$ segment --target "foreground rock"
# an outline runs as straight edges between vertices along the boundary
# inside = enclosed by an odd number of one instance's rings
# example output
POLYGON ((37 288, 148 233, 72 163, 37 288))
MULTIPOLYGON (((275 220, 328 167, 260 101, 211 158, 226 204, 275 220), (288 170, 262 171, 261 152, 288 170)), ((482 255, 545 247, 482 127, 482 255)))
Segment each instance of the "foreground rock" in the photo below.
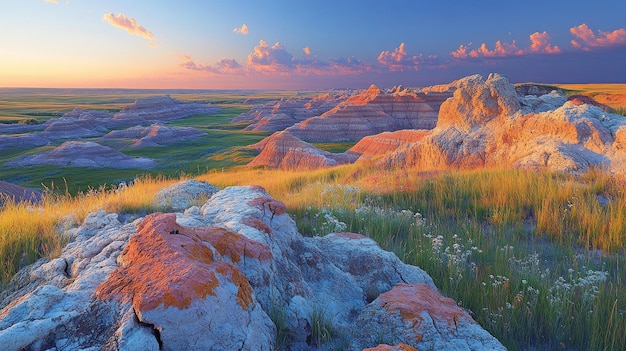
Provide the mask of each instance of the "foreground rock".
POLYGON ((183 213, 155 213, 126 224, 120 224, 118 214, 92 213, 80 227, 65 232, 72 240, 59 257, 50 261, 42 260, 18 273, 0 306, 0 344, 7 350, 59 350, 63 349, 138 350, 272 350, 280 347, 296 350, 343 348, 349 350, 361 350, 365 348, 394 349, 380 344, 375 336, 381 333, 400 350, 420 349, 463 350, 504 350, 503 346, 475 323, 467 313, 439 293, 426 273, 418 268, 404 264, 392 253, 384 251, 371 239, 352 233, 336 233, 321 237, 305 238, 300 235, 282 203, 271 198, 260 187, 231 187, 215 193, 203 207, 191 207, 183 213), (314 322, 322 322, 334 337, 326 340, 315 333, 314 322))
POLYGON ((106 167, 122 169, 131 168, 147 169, 155 166, 154 160, 144 158, 135 158, 128 156, 109 147, 92 142, 68 141, 57 147, 50 150, 18 158, 7 163, 8 166, 52 165, 60 166, 81 167, 106 167))

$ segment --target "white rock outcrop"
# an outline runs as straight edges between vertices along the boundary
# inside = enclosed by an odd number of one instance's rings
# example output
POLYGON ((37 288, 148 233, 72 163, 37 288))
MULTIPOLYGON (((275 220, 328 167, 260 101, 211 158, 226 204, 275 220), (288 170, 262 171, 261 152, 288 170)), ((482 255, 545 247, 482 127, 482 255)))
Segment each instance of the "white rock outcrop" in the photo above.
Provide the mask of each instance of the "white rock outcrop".
POLYGON ((20 271, 0 301, 0 343, 4 350, 233 350, 272 350, 280 346, 295 350, 323 349, 341 347, 350 351, 378 346, 373 332, 384 331, 390 340, 402 347, 480 350, 505 350, 501 344, 481 328, 453 301, 440 295, 429 276, 419 268, 402 263, 394 254, 383 250, 371 239, 352 233, 335 233, 322 237, 307 238, 300 235, 282 203, 273 199, 260 187, 229 187, 216 193, 201 207, 193 206, 179 213, 155 213, 126 224, 120 223, 118 215, 101 211, 88 216, 83 225, 64 232, 72 239, 58 258, 40 261, 20 271), (321 341, 315 334, 314 322, 332 330, 333 338, 321 341))

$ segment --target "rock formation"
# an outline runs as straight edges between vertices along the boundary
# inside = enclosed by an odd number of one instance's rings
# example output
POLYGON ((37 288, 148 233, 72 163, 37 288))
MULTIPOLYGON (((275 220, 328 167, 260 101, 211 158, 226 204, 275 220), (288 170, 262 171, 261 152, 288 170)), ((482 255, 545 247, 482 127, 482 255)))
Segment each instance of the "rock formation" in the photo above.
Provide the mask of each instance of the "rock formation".
POLYGON ((186 117, 191 115, 205 113, 216 113, 218 108, 207 104, 191 102, 185 102, 177 100, 167 95, 165 96, 158 96, 139 99, 134 103, 125 107, 119 112, 113 115, 113 119, 115 123, 122 124, 127 126, 140 124, 143 125, 148 125, 153 123, 170 121, 186 117))
POLYGON ((50 141, 46 138, 39 135, 33 134, 6 135, 0 135, 0 150, 7 148, 31 148, 43 146, 48 145, 50 141))
POLYGON ((333 108, 340 102, 345 100, 346 96, 341 93, 328 93, 310 97, 302 97, 298 98, 282 99, 264 104, 253 108, 248 112, 242 114, 232 120, 232 123, 251 123, 245 130, 254 130, 274 132, 282 130, 306 119, 323 114, 333 108))
POLYGON ((354 162, 358 156, 347 154, 335 154, 321 150, 295 137, 286 131, 277 132, 257 143, 249 146, 249 148, 260 150, 260 154, 247 165, 251 167, 260 166, 266 166, 274 168, 293 169, 306 170, 334 166, 341 164, 354 162))
POLYGON ((96 137, 101 136, 108 132, 109 128, 103 124, 97 123, 97 120, 76 118, 64 116, 63 117, 50 120, 46 127, 41 134, 46 138, 53 140, 56 139, 78 139, 96 137))
POLYGON ((219 190, 219 189, 207 183, 194 180, 186 180, 160 189, 155 195, 153 202, 153 207, 163 211, 182 211, 195 205, 201 205, 219 190))
POLYGON ((580 104, 572 101, 568 102, 552 93, 533 99, 520 99, 512 86, 506 78, 493 73, 486 80, 479 76, 468 77, 449 100, 442 104, 437 127, 421 140, 383 159, 380 163, 397 166, 415 166, 425 170, 453 168, 470 168, 490 166, 508 166, 569 172, 582 172, 592 167, 605 167, 613 174, 626 174, 626 158, 623 136, 626 130, 626 120, 623 116, 607 113, 594 105, 580 104), (551 104, 554 108, 555 102, 566 102, 557 108, 546 110, 551 104), (541 101, 537 106, 527 101, 541 101))
POLYGON ((103 136, 104 139, 129 139, 134 141, 132 147, 138 147, 155 146, 172 144, 183 141, 195 139, 207 134, 191 127, 169 127, 160 123, 156 123, 147 127, 137 126, 122 130, 115 130, 110 132, 103 136))
POLYGON ((154 167, 155 163, 151 159, 143 158, 134 158, 126 155, 109 147, 93 142, 67 141, 61 145, 52 149, 34 154, 20 157, 7 163, 10 166, 50 165, 77 167, 106 167, 123 169, 126 168, 136 168, 145 169, 154 167))
POLYGON ((422 140, 429 132, 428 130, 418 130, 401 130, 393 132, 387 132, 365 137, 352 147, 345 153, 355 155, 361 160, 378 157, 409 146, 414 143, 422 140))
POLYGON ((42 194, 40 191, 29 189, 24 187, 0 180, 0 206, 2 206, 7 198, 12 201, 18 202, 23 201, 27 201, 38 202, 41 198, 42 194))
POLYGON ((412 92, 407 90, 395 91, 387 93, 372 85, 369 89, 365 90, 358 95, 349 98, 329 111, 317 117, 313 117, 285 129, 299 139, 310 142, 357 141, 366 136, 380 133, 405 129, 431 129, 435 126, 440 105, 451 95, 449 92, 424 94, 420 92, 412 92))
POLYGON ((302 238, 282 203, 273 199, 260 187, 229 187, 216 193, 201 207, 191 207, 180 213, 155 213, 125 224, 119 222, 119 216, 102 211, 89 215, 81 226, 64 232, 71 240, 58 258, 41 260, 19 272, 0 299, 0 345, 9 350, 97 349, 102 350, 271 350, 280 346, 293 350, 302 350, 343 347, 348 350, 371 348, 390 350, 392 346, 379 345, 377 335, 381 335, 399 350, 423 349, 458 350, 505 350, 500 343, 477 325, 467 313, 437 291, 429 276, 419 268, 402 263, 395 255, 382 249, 371 239, 353 233, 335 233, 322 237, 302 238), (323 321, 334 337, 321 343, 314 333, 314 319, 323 321), (288 336, 283 346, 276 343, 278 333, 288 336))
POLYGON ((1 134, 34 132, 26 139, 19 139, 15 137, 8 139, 3 134, 4 140, 0 140, 0 149, 3 144, 16 145, 20 143, 31 142, 30 146, 35 138, 40 138, 39 146, 47 144, 48 140, 77 139, 89 138, 102 136, 114 129, 121 129, 138 125, 147 126, 182 118, 199 113, 216 113, 218 108, 207 104, 183 102, 167 96, 159 96, 139 99, 134 103, 127 106, 119 112, 114 114, 103 111, 88 111, 78 108, 66 113, 61 118, 52 118, 41 125, 0 125, 1 134))
MULTIPOLYGON (((569 99, 549 87, 531 85, 514 87, 504 76, 493 74, 486 79, 479 75, 470 76, 451 83, 449 90, 454 90, 453 96, 441 104, 435 128, 428 130, 415 128, 393 132, 385 132, 362 138, 354 147, 342 154, 325 153, 315 162, 299 162, 298 157, 305 159, 310 155, 318 155, 322 152, 296 138, 308 129, 307 124, 321 121, 344 108, 348 110, 361 106, 369 106, 381 96, 380 91, 373 87, 339 105, 322 116, 309 119, 285 130, 285 134, 272 136, 267 139, 268 150, 263 149, 265 142, 257 143, 262 153, 251 164, 286 168, 306 164, 305 168, 322 167, 358 160, 375 159, 379 165, 398 167, 419 167, 422 171, 484 167, 517 167, 568 172, 583 172, 592 167, 606 168, 611 174, 626 175, 626 120, 623 116, 606 112, 602 105, 588 98, 575 96, 569 99), (287 140, 277 145, 272 140, 280 141, 286 137, 290 133, 287 140), (282 157, 289 157, 291 161, 283 163, 282 157), (532 94, 522 96, 520 93, 528 92, 532 94), (340 162, 327 162, 328 158, 340 162)), ((329 123, 321 134, 324 140, 346 140, 337 134, 346 133, 347 127, 329 123)), ((362 130, 369 128, 365 123, 356 128, 362 130)), ((402 95, 396 90, 391 96, 402 95)), ((381 117, 381 125, 385 125, 385 118, 381 117)), ((406 107, 410 110, 418 107, 406 107)))

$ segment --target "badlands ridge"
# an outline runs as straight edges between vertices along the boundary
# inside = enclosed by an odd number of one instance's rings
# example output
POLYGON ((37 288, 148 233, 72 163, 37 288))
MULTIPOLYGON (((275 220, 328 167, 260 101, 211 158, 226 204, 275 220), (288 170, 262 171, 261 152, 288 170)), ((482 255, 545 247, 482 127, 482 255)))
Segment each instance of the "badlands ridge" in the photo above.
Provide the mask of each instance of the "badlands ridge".
MULTIPOLYGON (((482 328, 452 300, 443 296, 423 269, 405 264, 368 238, 354 233, 332 233, 323 237, 303 237, 282 203, 273 199, 259 186, 216 188, 206 182, 184 181, 159 190, 153 205, 162 212, 140 215, 101 212, 92 213, 79 225, 60 223, 60 229, 69 242, 56 259, 42 259, 20 271, 0 295, 0 344, 6 350, 270 350, 278 348, 304 350, 328 348, 354 350, 504 350, 502 344, 482 328), (320 322, 327 334, 320 333, 320 322)), ((578 172, 599 166, 616 175, 626 175, 626 122, 623 116, 609 113, 606 107, 584 97, 569 97, 537 85, 512 86, 505 77, 494 74, 486 78, 476 75, 437 87, 383 91, 373 86, 357 94, 335 93, 313 97, 290 99, 257 106, 233 122, 250 122, 248 129, 275 132, 271 136, 250 147, 261 151, 249 166, 310 169, 354 162, 369 162, 382 167, 417 167, 422 170, 432 170, 503 166, 578 172), (357 143, 344 153, 322 152, 313 143, 340 142, 357 143)), ((211 105, 183 103, 165 96, 140 100, 115 114, 77 109, 38 126, 1 126, 0 146, 43 145, 63 140, 59 147, 13 160, 9 167, 36 163, 96 167, 151 167, 153 160, 129 157, 99 143, 131 139, 134 147, 162 144, 168 139, 189 140, 202 135, 196 130, 166 126, 166 122, 194 114, 216 112, 211 105)), ((0 188, 19 196, 39 196, 0 182, 0 188)))
MULTIPOLYGON (((463 78, 433 92, 425 91, 410 93, 405 91, 385 93, 374 87, 346 100, 320 116, 312 117, 276 133, 251 147, 259 150, 260 154, 251 162, 249 166, 265 166, 290 169, 310 169, 367 160, 389 167, 417 167, 423 171, 485 167, 515 167, 579 173, 594 167, 601 167, 614 175, 626 175, 626 120, 623 116, 606 112, 609 108, 583 96, 566 97, 559 92, 532 85, 515 87, 503 76, 492 74, 486 79, 479 75, 463 78), (345 153, 331 153, 320 150, 308 142, 359 141, 345 153)), ((259 120, 271 120, 281 109, 277 108, 267 115, 251 112, 259 120)), ((256 111, 271 111, 262 107, 256 111)))

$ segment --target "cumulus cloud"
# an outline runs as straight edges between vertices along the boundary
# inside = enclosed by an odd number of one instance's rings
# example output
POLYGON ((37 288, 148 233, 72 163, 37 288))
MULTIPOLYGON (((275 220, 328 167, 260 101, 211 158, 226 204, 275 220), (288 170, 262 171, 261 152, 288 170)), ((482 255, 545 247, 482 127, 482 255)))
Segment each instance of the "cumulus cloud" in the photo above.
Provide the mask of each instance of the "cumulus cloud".
POLYGON ((509 43, 497 40, 493 49, 489 49, 485 43, 482 43, 478 49, 471 49, 471 43, 467 45, 460 45, 458 49, 449 54, 456 59, 479 58, 498 58, 523 55, 528 54, 554 54, 561 53, 561 49, 557 46, 550 43, 550 35, 545 31, 541 33, 536 32, 530 35, 530 46, 527 48, 519 48, 515 40, 509 43))
POLYGON ((382 66, 387 67, 390 71, 395 72, 401 72, 407 70, 413 70, 417 71, 419 68, 420 58, 417 56, 409 56, 405 49, 405 43, 401 43, 398 48, 396 48, 392 51, 382 51, 378 56, 377 60, 382 66))
POLYGON ((234 33, 243 35, 247 35, 249 32, 248 26, 244 23, 240 28, 234 28, 233 31, 234 33))
POLYGON ((518 48, 515 41, 508 43, 497 40, 494 49, 490 50, 484 42, 478 49, 470 50, 471 44, 466 45, 460 45, 456 51, 451 52, 451 55, 455 58, 459 59, 472 58, 486 57, 490 58, 522 55, 525 51, 518 48))
POLYGON ((229 58, 223 58, 218 61, 215 65, 205 65, 199 64, 194 61, 191 56, 187 55, 183 55, 179 57, 183 61, 181 64, 182 67, 192 70, 206 72, 218 75, 239 75, 244 74, 243 68, 235 59, 229 58))
POLYGON ((140 36, 150 40, 154 39, 153 33, 137 23, 135 19, 131 17, 126 17, 124 14, 120 13, 116 16, 114 13, 109 13, 102 16, 105 21, 113 26, 124 30, 131 34, 140 36))
POLYGON ((570 28, 570 32, 576 39, 570 40, 573 47, 585 50, 589 50, 590 48, 614 46, 626 44, 626 30, 622 28, 621 29, 617 29, 611 32, 604 32, 599 30, 597 35, 589 28, 587 24, 584 23, 578 26, 570 28))
POLYGON ((530 48, 530 52, 535 53, 542 53, 553 54, 560 53, 561 49, 558 46, 550 44, 550 35, 545 31, 541 33, 537 32, 530 35, 531 44, 530 48))
POLYGON ((268 45, 266 41, 260 40, 259 45, 254 48, 253 52, 248 55, 247 64, 251 70, 264 73, 274 73, 287 72, 293 69, 294 59, 292 55, 278 42, 271 46, 268 45))
POLYGON ((373 67, 367 63, 354 57, 349 57, 347 58, 337 58, 329 60, 329 67, 330 69, 326 72, 330 75, 334 74, 341 75, 350 75, 359 74, 372 71, 373 67))
POLYGON ((180 56, 181 66, 187 69, 204 72, 216 75, 242 75, 251 76, 258 75, 297 76, 316 76, 353 75, 365 72, 372 71, 372 66, 354 57, 331 59, 327 61, 323 61, 312 55, 308 47, 303 49, 305 57, 297 59, 278 42, 271 46, 262 39, 248 56, 245 65, 239 64, 236 60, 228 58, 222 59, 213 65, 206 65, 197 63, 188 55, 180 56))

